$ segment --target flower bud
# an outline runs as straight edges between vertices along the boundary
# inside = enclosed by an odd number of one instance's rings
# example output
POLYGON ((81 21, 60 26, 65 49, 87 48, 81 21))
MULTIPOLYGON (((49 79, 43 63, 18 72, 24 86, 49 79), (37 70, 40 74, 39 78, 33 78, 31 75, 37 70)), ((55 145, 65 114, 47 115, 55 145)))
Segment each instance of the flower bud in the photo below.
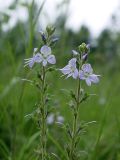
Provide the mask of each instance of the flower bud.
POLYGON ((86 52, 84 55, 83 53, 82 59, 84 62, 87 61, 88 57, 88 54, 86 52))
POLYGON ((87 44, 87 45, 84 43, 83 43, 78 47, 81 53, 83 54, 84 53, 88 53, 90 50, 90 44, 87 44))
POLYGON ((73 50, 72 51, 73 55, 75 56, 79 54, 77 51, 73 50))
POLYGON ((49 36, 51 36, 55 31, 55 27, 49 26, 48 27, 47 25, 46 30, 49 36))
POLYGON ((86 45, 87 44, 83 43, 78 47, 80 49, 78 50, 82 53, 85 53, 86 49, 86 45))
POLYGON ((86 52, 90 52, 90 44, 87 44, 86 47, 86 52))
POLYGON ((50 44, 51 46, 55 44, 59 39, 60 38, 53 38, 50 44))
POLYGON ((39 31, 39 32, 41 35, 42 40, 46 45, 46 36, 43 31, 39 31))

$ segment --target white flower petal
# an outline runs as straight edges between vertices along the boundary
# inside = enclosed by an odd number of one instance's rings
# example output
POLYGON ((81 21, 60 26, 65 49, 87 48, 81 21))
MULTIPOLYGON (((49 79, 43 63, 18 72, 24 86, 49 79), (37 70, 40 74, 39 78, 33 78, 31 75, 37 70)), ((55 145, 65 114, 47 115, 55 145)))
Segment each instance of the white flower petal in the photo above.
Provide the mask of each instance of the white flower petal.
POLYGON ((47 59, 47 61, 51 64, 55 64, 56 63, 56 59, 54 55, 49 55, 47 59))

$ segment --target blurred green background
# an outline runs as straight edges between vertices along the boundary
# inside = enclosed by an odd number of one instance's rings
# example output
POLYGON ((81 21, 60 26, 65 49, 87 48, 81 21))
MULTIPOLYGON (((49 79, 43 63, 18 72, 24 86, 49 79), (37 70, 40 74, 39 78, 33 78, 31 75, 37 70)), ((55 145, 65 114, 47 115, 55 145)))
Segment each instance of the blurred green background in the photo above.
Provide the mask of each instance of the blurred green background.
MULTIPOLYGON (((60 12, 54 24, 53 24, 56 28, 56 36, 60 38, 59 42, 57 44, 53 49, 53 53, 55 54, 57 61, 56 68, 61 68, 67 64, 68 60, 72 57, 71 50, 74 49, 83 42, 91 44, 91 52, 89 56, 89 60, 93 67, 96 73, 101 74, 100 82, 99 84, 88 87, 83 83, 83 88, 90 93, 97 95, 91 97, 89 100, 81 105, 80 114, 80 119, 86 121, 96 121, 96 123, 88 128, 86 133, 82 137, 80 141, 79 149, 85 151, 81 156, 81 160, 120 160, 120 30, 115 28, 116 23, 119 22, 119 17, 115 12, 111 17, 111 26, 102 30, 98 37, 94 38, 89 29, 89 27, 82 25, 76 33, 71 29, 67 29, 65 26, 68 14, 67 12, 60 12)), ((25 2, 20 4, 19 1, 15 1, 6 9, 15 10, 18 6, 22 6, 26 7, 28 14, 28 18, 25 22, 19 21, 12 29, 3 30, 3 25, 5 25, 9 22, 10 16, 6 11, 0 11, 0 160, 35 160, 36 154, 35 150, 37 147, 39 140, 39 133, 35 123, 30 119, 25 118, 25 115, 29 114, 34 111, 36 102, 39 96, 37 89, 29 83, 23 82, 22 78, 34 79, 36 75, 36 71, 28 68, 24 68, 24 58, 32 57, 33 48, 37 47, 40 43, 40 36, 38 32, 42 27, 40 19, 42 16, 42 11, 44 7, 45 1, 39 5, 35 4, 34 0, 30 3, 25 2)), ((55 107, 54 114, 58 114, 64 117, 64 123, 71 122, 71 109, 67 106, 70 99, 69 95, 61 89, 73 89, 76 85, 76 81, 69 79, 67 80, 63 78, 59 72, 54 72, 53 75, 48 75, 48 80, 50 84, 50 94, 53 94, 53 102, 50 103, 55 107)), ((67 138, 64 130, 55 123, 49 125, 48 148, 49 152, 56 152, 62 160, 64 160, 64 151, 63 147, 67 142, 67 138)), ((69 5, 69 1, 63 1, 58 8, 58 10, 63 7, 67 7, 69 5)))

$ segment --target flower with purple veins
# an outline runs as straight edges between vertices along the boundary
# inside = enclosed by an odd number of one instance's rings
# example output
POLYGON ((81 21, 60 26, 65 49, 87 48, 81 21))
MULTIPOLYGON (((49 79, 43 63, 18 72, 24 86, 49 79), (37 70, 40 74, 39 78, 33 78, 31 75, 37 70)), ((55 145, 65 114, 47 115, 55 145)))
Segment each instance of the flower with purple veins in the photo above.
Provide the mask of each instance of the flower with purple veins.
POLYGON ((98 75, 99 77, 100 75, 93 74, 93 70, 90 64, 85 64, 82 66, 82 70, 79 71, 79 77, 81 80, 85 80, 88 86, 91 86, 91 83, 98 83, 99 81, 98 75))
POLYGON ((56 62, 55 56, 51 54, 51 48, 46 45, 45 45, 41 47, 40 52, 39 54, 39 51, 36 55, 35 53, 37 50, 37 48, 34 49, 33 57, 28 59, 25 59, 25 66, 27 66, 28 65, 31 69, 33 67, 34 63, 41 63, 42 61, 42 65, 45 66, 48 64, 46 63, 55 64, 56 62))
POLYGON ((40 50, 41 54, 41 58, 43 66, 46 66, 48 64, 46 63, 55 64, 56 63, 56 59, 54 55, 51 54, 51 48, 46 45, 42 46, 40 50))
POLYGON ((71 76, 75 79, 77 79, 78 75, 78 69, 76 67, 76 63, 77 59, 76 58, 72 58, 68 63, 68 65, 67 65, 63 68, 59 70, 65 75, 67 75, 67 78, 71 77, 71 76))
POLYGON ((28 65, 31 69, 36 61, 37 64, 38 63, 40 63, 42 61, 41 56, 41 54, 39 53, 35 54, 35 53, 37 50, 37 48, 34 48, 34 50, 33 57, 31 58, 25 59, 25 66, 27 66, 28 65))

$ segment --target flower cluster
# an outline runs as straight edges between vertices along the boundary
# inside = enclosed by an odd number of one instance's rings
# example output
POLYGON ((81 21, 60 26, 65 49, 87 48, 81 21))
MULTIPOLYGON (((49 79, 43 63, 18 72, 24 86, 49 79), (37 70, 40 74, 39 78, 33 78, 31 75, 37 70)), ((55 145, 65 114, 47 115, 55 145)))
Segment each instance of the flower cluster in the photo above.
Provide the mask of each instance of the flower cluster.
POLYGON ((56 59, 54 55, 52 54, 50 53, 52 53, 51 48, 46 45, 42 46, 39 52, 38 48, 35 48, 34 50, 33 57, 28 59, 25 59, 25 66, 27 66, 28 65, 31 69, 33 67, 34 63, 42 63, 43 66, 45 66, 48 64, 46 63, 55 64, 56 63, 56 59))
POLYGON ((87 63, 86 63, 88 55, 89 47, 83 43, 79 48, 80 52, 80 53, 74 50, 72 51, 74 56, 76 56, 76 58, 72 58, 64 68, 60 69, 61 72, 65 75, 67 75, 66 79, 67 78, 68 78, 72 76, 75 79, 79 78, 81 80, 85 80, 85 81, 88 86, 91 86, 91 83, 98 83, 99 81, 99 75, 97 75, 93 73, 93 68, 92 70, 91 64, 87 63))

